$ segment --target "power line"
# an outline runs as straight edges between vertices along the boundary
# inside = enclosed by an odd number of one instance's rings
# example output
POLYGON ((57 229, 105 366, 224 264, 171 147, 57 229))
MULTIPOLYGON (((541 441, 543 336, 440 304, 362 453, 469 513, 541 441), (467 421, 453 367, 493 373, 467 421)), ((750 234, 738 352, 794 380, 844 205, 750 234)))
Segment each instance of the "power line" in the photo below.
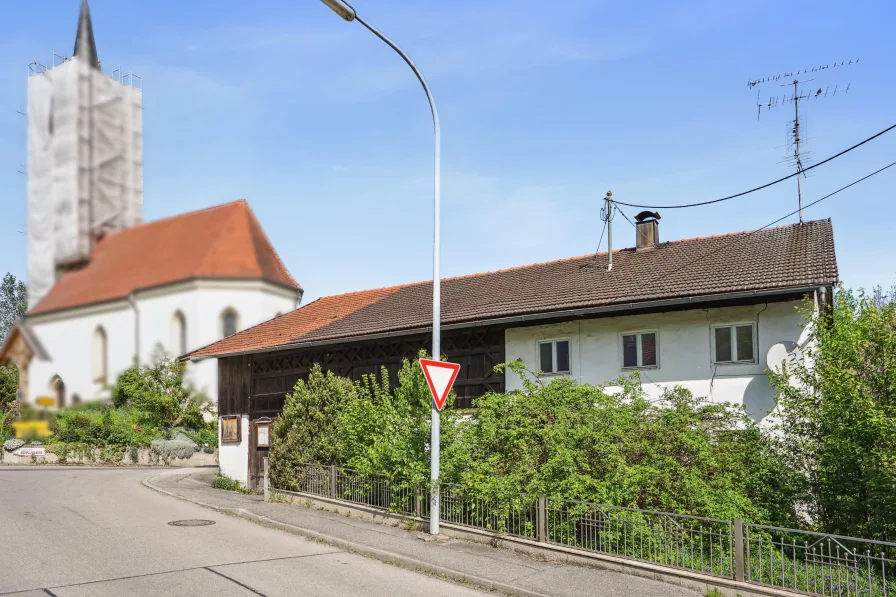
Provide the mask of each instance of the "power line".
POLYGON ((873 140, 896 128, 896 123, 874 135, 822 161, 773 181, 746 191, 717 199, 689 204, 657 206, 658 205, 642 205, 627 203, 615 202, 616 204, 635 208, 659 210, 666 209, 674 209, 687 208, 717 203, 740 197, 772 186, 825 164, 873 140))
MULTIPOLYGON (((760 228, 735 237, 732 240, 718 248, 711 250, 691 261, 684 264, 673 270, 666 272, 662 275, 647 282, 651 284, 694 264, 717 252, 724 250, 754 234, 770 227, 798 213, 799 209, 787 214, 767 224, 760 228)), ((804 206, 804 210, 827 199, 896 165, 896 161, 887 165, 824 196, 804 206)))

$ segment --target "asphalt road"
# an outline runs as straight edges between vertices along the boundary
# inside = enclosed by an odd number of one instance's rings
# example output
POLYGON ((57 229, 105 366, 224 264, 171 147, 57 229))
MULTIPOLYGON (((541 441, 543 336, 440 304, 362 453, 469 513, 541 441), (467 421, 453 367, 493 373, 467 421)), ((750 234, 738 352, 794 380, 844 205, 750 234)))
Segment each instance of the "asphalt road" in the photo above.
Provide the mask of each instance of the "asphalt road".
POLYGON ((125 595, 213 597, 268 596, 381 596, 473 597, 485 593, 366 558, 161 495, 139 484, 142 478, 158 473, 148 469, 126 469, 58 467, 0 467, 0 596, 43 597, 96 597, 125 595), (191 519, 212 520, 214 525, 186 527, 172 526, 168 522, 191 519))

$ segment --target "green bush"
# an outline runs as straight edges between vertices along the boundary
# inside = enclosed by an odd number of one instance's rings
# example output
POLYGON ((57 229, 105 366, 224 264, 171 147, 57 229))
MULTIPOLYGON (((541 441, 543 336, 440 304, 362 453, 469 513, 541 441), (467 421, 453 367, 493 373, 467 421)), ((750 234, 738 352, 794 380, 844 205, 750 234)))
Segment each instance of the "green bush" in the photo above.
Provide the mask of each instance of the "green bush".
POLYGON ((51 440, 55 443, 81 443, 99 447, 114 446, 149 446, 154 438, 164 437, 164 433, 158 428, 143 424, 141 413, 132 408, 114 408, 93 405, 85 408, 62 409, 56 413, 57 425, 51 440))
POLYGON ((283 411, 275 420, 272 426, 272 442, 270 454, 270 475, 276 486, 284 488, 296 488, 296 465, 302 463, 340 464, 339 443, 339 417, 347 405, 357 400, 357 390, 350 380, 336 376, 331 372, 324 374, 318 364, 312 368, 307 381, 299 380, 291 393, 287 395, 283 411))
POLYGON ((260 491, 251 489, 242 483, 219 473, 212 482, 212 487, 214 488, 237 492, 249 495, 259 495, 264 493, 260 491))
POLYGON ((888 295, 878 290, 871 295, 837 288, 831 312, 816 310, 813 304, 807 304, 804 314, 809 320, 809 339, 804 348, 805 359, 795 361, 769 378, 777 390, 780 442, 790 463, 801 472, 806 483, 805 506, 817 529, 825 532, 889 541, 896 541, 896 289, 888 295))
MULTIPOLYGON (((384 367, 379 376, 368 375, 355 385, 359 399, 347 403, 338 420, 339 460, 343 465, 360 471, 364 474, 383 475, 415 484, 428 482, 430 475, 429 447, 431 428, 431 396, 418 358, 426 358, 426 353, 421 351, 417 360, 411 361, 405 359, 398 374, 398 386, 392 390, 387 371, 384 367)), ((453 408, 454 392, 448 396, 441 418, 440 434, 442 451, 450 451, 457 432, 458 411, 453 408)))
POLYGON ((113 405, 117 407, 132 407, 140 414, 140 423, 160 428, 172 428, 182 426, 191 429, 200 429, 205 425, 204 415, 213 413, 213 407, 205 396, 196 392, 185 383, 184 376, 185 363, 166 357, 160 357, 154 366, 140 366, 135 364, 122 373, 111 390, 113 405))

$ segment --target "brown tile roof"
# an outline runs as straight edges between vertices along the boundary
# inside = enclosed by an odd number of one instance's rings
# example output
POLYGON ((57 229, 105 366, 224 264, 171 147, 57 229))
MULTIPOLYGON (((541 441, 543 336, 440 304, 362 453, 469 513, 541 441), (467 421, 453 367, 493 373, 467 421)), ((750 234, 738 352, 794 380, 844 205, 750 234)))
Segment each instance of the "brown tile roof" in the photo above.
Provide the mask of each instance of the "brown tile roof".
MULTIPOLYGON (((609 306, 679 298, 722 295, 752 290, 770 290, 834 284, 838 277, 831 220, 822 220, 764 230, 668 242, 646 250, 625 249, 614 252, 613 269, 607 272, 607 253, 603 253, 442 280, 442 324, 468 323, 512 316, 609 306)), ((403 333, 431 326, 431 281, 325 297, 293 311, 192 352, 191 357, 216 356, 306 342, 343 340, 374 334, 403 333)))
POLYGON ((97 243, 91 260, 82 268, 65 273, 46 295, 29 311, 31 315, 127 297, 131 292, 193 278, 261 279, 292 288, 300 288, 283 264, 246 201, 241 200, 136 226, 106 235, 97 243))

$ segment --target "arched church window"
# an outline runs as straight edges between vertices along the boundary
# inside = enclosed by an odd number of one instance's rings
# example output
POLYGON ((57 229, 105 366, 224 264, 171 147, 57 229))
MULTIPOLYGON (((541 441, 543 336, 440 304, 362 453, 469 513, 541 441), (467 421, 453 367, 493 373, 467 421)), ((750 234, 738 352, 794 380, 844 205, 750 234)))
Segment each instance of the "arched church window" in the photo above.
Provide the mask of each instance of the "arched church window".
POLYGON ((107 336, 103 326, 98 326, 95 330, 93 336, 92 349, 93 377, 94 381, 100 383, 104 383, 107 377, 108 357, 107 336))
POLYGON ((187 352, 187 330, 185 317, 179 309, 173 315, 171 320, 169 345, 172 352, 179 357, 187 352))
POLYGON ((228 308, 223 311, 221 317, 222 333, 224 338, 230 336, 236 333, 239 325, 237 312, 232 308, 228 308))
POLYGON ((61 408, 65 407, 66 399, 66 390, 64 382, 58 375, 54 375, 50 382, 49 387, 50 394, 56 398, 56 407, 61 408))

